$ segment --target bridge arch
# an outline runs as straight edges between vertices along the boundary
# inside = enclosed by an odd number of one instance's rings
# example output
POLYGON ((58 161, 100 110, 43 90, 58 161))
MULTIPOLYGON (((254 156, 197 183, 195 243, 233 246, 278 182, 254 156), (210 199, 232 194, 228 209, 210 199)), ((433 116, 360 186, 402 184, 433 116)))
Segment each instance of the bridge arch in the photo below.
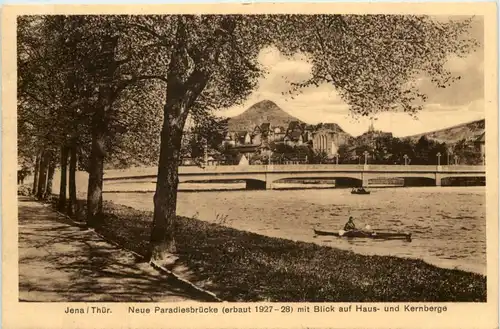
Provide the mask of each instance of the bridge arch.
POLYGON ((240 182, 245 182, 245 189, 250 190, 264 190, 269 188, 269 186, 265 179, 259 179, 244 177, 214 177, 210 179, 204 178, 188 178, 178 181, 181 183, 217 183, 240 182))
POLYGON ((348 187, 363 186, 363 181, 361 173, 336 173, 332 172, 318 173, 306 173, 288 173, 272 174, 268 174, 268 185, 273 186, 277 183, 281 182, 285 180, 335 180, 335 187, 348 187))
POLYGON ((265 173, 228 173, 224 174, 212 173, 200 173, 202 174, 179 175, 179 183, 195 182, 208 181, 235 181, 242 180, 240 181, 255 180, 266 181, 266 177, 265 173))
POLYGON ((410 186, 416 187, 417 186, 436 186, 437 184, 436 180, 435 175, 430 176, 426 175, 393 175, 389 176, 373 176, 368 178, 368 184, 371 185, 378 184, 383 185, 410 186))

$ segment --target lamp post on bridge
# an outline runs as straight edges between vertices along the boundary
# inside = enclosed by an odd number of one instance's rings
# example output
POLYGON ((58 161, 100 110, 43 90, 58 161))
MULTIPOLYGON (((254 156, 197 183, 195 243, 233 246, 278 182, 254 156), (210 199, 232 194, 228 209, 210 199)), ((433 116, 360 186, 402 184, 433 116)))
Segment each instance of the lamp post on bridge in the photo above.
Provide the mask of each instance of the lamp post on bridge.
POLYGON ((363 153, 365 157, 365 163, 363 164, 367 165, 367 163, 369 152, 368 151, 364 151, 364 153, 363 153))
POLYGON ((404 165, 406 166, 408 162, 408 157, 406 154, 403 156, 404 160, 404 165))
POLYGON ((456 155, 454 155, 454 164, 457 165, 458 165, 458 156, 456 155))
POLYGON ((437 162, 438 168, 440 165, 440 160, 441 154, 439 151, 437 154, 437 162))
POLYGON ((485 154, 483 154, 482 157, 482 163, 484 167, 485 165, 485 154))
POLYGON ((204 137, 203 141, 204 147, 204 162, 205 166, 207 166, 208 160, 208 148, 207 141, 204 137))
POLYGON ((338 165, 339 156, 337 152, 334 156, 336 160, 336 165, 338 165))

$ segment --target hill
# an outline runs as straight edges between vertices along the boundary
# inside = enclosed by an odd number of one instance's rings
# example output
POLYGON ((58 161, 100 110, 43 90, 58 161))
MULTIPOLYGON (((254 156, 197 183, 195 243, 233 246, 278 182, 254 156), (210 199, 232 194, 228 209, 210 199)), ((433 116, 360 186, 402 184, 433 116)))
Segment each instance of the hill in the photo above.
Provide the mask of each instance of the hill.
POLYGON ((452 144, 460 140, 465 139, 471 139, 479 137, 479 135, 483 133, 485 129, 485 119, 479 120, 454 126, 447 128, 421 134, 406 137, 415 140, 419 140, 422 136, 426 136, 429 139, 435 140, 439 142, 444 142, 448 144, 452 144))
POLYGON ((269 122, 273 126, 279 126, 288 127, 289 122, 294 121, 302 122, 302 121, 284 111, 277 105, 273 101, 265 100, 255 104, 239 115, 236 116, 229 119, 228 124, 228 131, 253 131, 256 125, 269 122))

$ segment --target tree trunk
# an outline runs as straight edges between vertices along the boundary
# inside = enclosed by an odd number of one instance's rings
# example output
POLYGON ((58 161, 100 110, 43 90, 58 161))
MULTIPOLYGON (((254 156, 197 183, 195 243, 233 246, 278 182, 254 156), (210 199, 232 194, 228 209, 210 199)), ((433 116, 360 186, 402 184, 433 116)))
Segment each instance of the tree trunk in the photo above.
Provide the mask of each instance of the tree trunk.
POLYGON ((172 121, 167 119, 169 117, 167 108, 165 118, 161 134, 161 146, 156 187, 156 191, 154 197, 154 214, 150 242, 150 259, 156 261, 161 261, 165 265, 175 262, 176 258, 174 255, 176 251, 174 234, 176 217, 177 194, 178 182, 178 168, 180 157, 180 150, 182 135, 182 130, 175 126, 172 121))
POLYGON ((58 208, 60 211, 64 211, 66 205, 66 201, 67 179, 67 170, 68 154, 68 150, 67 146, 62 146, 61 149, 61 157, 60 161, 61 171, 60 182, 59 197, 58 208))
POLYGON ((38 199, 42 199, 44 196, 46 187, 47 179, 47 169, 49 161, 49 155, 47 151, 43 151, 42 153, 40 167, 39 174, 39 178, 36 196, 38 199))
POLYGON ((158 262, 165 266, 173 265, 176 260, 175 230, 178 180, 178 168, 180 161, 180 154, 183 130, 189 110, 206 86, 211 72, 203 69, 206 62, 217 61, 221 40, 217 34, 209 43, 209 48, 205 50, 201 58, 196 58, 193 72, 191 68, 190 61, 186 54, 190 52, 186 44, 187 27, 182 16, 178 16, 176 33, 175 38, 176 44, 168 66, 166 103, 164 107, 164 118, 161 136, 160 155, 154 203, 154 213, 150 241, 149 256, 152 261, 158 262))
POLYGON ((94 110, 91 126, 92 142, 92 146, 89 161, 89 175, 87 197, 87 222, 89 226, 99 226, 102 216, 102 207, 103 201, 102 196, 103 182, 104 160, 106 156, 106 138, 108 131, 108 123, 110 118, 105 115, 111 115, 112 105, 119 92, 112 85, 115 72, 119 65, 115 60, 115 55, 118 44, 118 35, 108 35, 102 40, 101 49, 98 59, 103 65, 99 67, 102 80, 102 84, 99 88, 99 103, 94 110))
POLYGON ((35 162, 34 173, 34 178, 32 192, 33 195, 36 195, 38 185, 38 181, 39 171, 41 159, 41 155, 38 153, 36 156, 35 162))
POLYGON ((52 193, 53 177, 54 179, 55 169, 56 167, 54 159, 53 160, 52 156, 48 166, 48 172, 47 185, 44 197, 44 199, 47 199, 51 197, 52 193))
POLYGON ((103 200, 102 196, 104 163, 105 153, 105 140, 106 128, 104 122, 105 107, 96 109, 92 122, 92 147, 89 162, 89 174, 87 198, 87 222, 89 226, 95 226, 100 224, 100 219, 102 215, 102 204, 103 200))
POLYGON ((77 199, 76 190, 76 171, 77 159, 76 144, 72 143, 69 150, 70 155, 69 174, 69 201, 67 209, 67 213, 69 216, 78 215, 76 212, 77 199))

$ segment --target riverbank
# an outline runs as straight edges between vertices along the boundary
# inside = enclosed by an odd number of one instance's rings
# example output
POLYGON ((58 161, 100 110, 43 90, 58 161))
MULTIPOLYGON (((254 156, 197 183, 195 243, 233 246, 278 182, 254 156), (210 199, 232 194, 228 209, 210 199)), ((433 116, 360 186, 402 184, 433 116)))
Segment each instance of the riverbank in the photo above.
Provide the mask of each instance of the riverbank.
MULTIPOLYGON (((224 218, 217 224, 180 216, 176 228, 176 238, 179 260, 178 269, 183 269, 182 274, 185 278, 203 288, 214 292, 218 297, 228 301, 337 302, 486 302, 486 276, 458 270, 438 268, 422 261, 388 256, 368 256, 356 254, 352 252, 314 244, 264 236, 223 226, 224 218)), ((102 235, 139 254, 144 254, 148 244, 152 213, 104 201, 104 215, 102 225, 96 229, 102 235)), ((79 218, 85 217, 85 201, 80 201, 79 218)))

